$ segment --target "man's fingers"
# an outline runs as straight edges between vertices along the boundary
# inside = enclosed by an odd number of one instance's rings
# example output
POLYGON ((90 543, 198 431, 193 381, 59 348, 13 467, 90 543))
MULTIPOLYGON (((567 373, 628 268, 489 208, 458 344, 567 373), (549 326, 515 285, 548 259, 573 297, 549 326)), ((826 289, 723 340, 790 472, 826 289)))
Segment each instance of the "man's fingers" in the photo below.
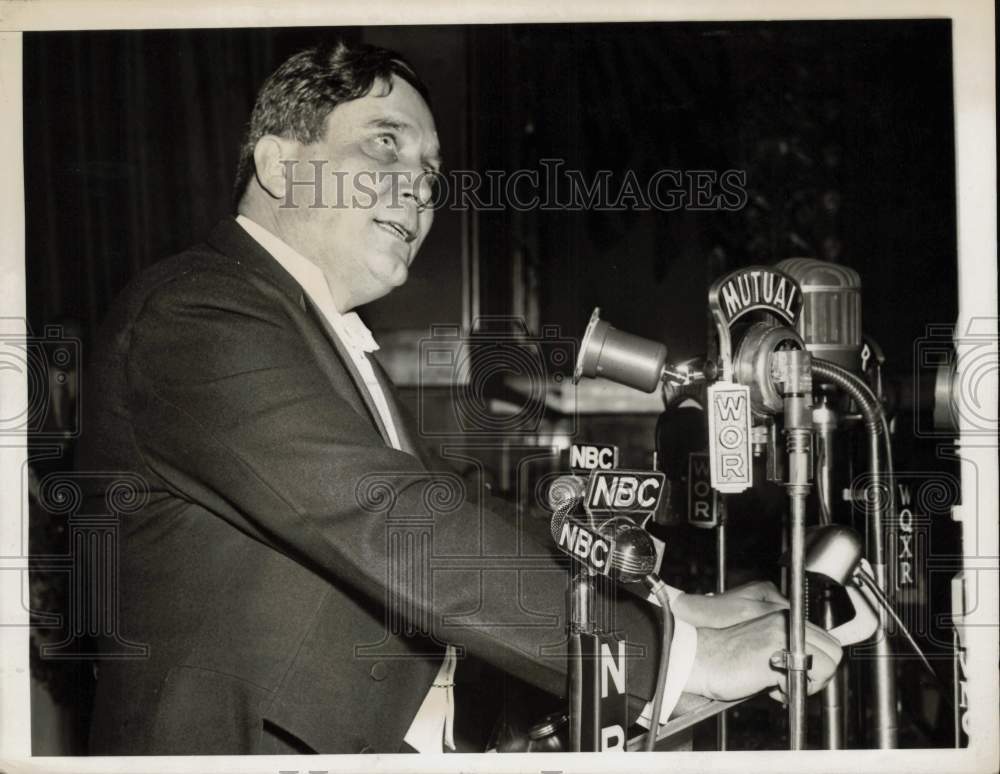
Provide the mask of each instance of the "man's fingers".
POLYGON ((823 689, 830 679, 834 674, 839 663, 839 657, 835 660, 831 659, 824 654, 814 654, 813 663, 813 667, 809 672, 807 682, 807 691, 809 695, 813 695, 823 689))
POLYGON ((839 664, 842 657, 842 648, 835 638, 819 627, 807 622, 806 625, 806 646, 808 652, 822 652, 835 665, 839 664))
MULTIPOLYGON (((813 658, 812 667, 807 673, 806 687, 808 695, 812 695, 822 690, 829 681, 835 672, 839 661, 833 661, 823 652, 812 652, 813 658)), ((769 692, 769 696, 776 701, 787 702, 788 689, 787 684, 787 672, 778 670, 774 689, 769 692)))
MULTIPOLYGON (((743 698, 759 691, 783 687, 786 680, 785 672, 772 667, 770 661, 772 654, 787 649, 787 614, 781 609, 727 628, 699 628, 699 640, 695 663, 690 674, 686 690, 713 698, 725 700, 743 698)), ((807 686, 810 693, 820 690, 829 680, 841 659, 841 649, 834 639, 817 627, 809 626, 806 633, 806 651, 813 656, 813 664, 807 676, 812 679, 807 686)), ((761 608, 777 606, 766 602, 745 600, 747 605, 761 608)), ((776 693, 771 694, 780 699, 776 693)))
POLYGON ((754 602, 755 609, 760 611, 752 617, 757 617, 771 613, 777 612, 788 609, 789 606, 787 601, 782 602, 760 601, 754 602))
POLYGON ((788 601, 780 592, 776 585, 770 581, 754 581, 735 588, 728 592, 740 597, 777 604, 782 607, 788 607, 788 601))
MULTIPOLYGON (((842 650, 838 642, 826 632, 820 628, 807 622, 806 627, 806 652, 812 656, 812 665, 807 674, 807 693, 811 695, 823 689, 834 674, 842 658, 842 650)), ((787 701, 787 671, 773 668, 775 672, 775 689, 769 692, 770 697, 779 701, 787 701)), ((787 641, 787 624, 782 624, 782 645, 776 650, 783 650, 787 641)))
POLYGON ((737 587, 718 595, 681 594, 673 603, 674 613, 678 618, 700 628, 710 628, 723 629, 754 619, 760 618, 788 608, 788 600, 782 596, 775 585, 768 581, 755 581, 737 587))

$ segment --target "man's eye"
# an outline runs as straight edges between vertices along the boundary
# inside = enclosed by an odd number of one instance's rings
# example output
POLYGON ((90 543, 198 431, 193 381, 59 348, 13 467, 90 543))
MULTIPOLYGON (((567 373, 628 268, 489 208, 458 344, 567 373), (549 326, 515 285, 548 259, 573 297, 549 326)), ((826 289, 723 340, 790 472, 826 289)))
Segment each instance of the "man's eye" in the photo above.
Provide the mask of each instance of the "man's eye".
POLYGON ((366 143, 366 151, 371 155, 380 159, 384 159, 395 160, 398 155, 398 145, 395 136, 388 134, 380 134, 369 139, 366 143))

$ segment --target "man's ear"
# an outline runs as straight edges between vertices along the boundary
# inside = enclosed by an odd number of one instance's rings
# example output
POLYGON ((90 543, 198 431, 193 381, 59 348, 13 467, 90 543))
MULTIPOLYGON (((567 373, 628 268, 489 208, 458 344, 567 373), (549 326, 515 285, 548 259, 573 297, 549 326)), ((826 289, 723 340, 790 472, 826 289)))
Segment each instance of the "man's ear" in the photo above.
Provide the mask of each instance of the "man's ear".
POLYGON ((286 162, 298 160, 298 142, 273 135, 265 135, 257 141, 254 150, 255 176, 262 188, 272 197, 278 199, 283 199, 286 193, 287 175, 294 166, 286 162))

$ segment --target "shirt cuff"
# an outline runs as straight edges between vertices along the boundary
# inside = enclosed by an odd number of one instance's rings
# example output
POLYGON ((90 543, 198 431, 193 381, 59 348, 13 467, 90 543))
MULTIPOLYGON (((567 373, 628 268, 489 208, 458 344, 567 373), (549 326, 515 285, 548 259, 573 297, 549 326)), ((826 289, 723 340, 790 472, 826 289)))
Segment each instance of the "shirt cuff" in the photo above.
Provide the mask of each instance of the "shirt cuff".
MULTIPOLYGON (((675 617, 667 674, 665 678, 664 695, 659 723, 666 724, 686 685, 695 660, 698 639, 697 630, 693 625, 675 617)), ((647 702, 637 722, 645 728, 649 728, 652 714, 652 702, 647 702)), ((683 592, 667 586, 671 601, 683 592)), ((658 605, 654 596, 651 600, 658 605)))
POLYGON ((443 753, 446 746, 454 752, 455 748, 453 733, 454 715, 454 674, 457 663, 457 652, 453 646, 449 644, 446 649, 445 656, 436 677, 403 740, 419 753, 443 753))
MULTIPOLYGON (((671 586, 667 584, 664 584, 669 599, 672 605, 678 597, 685 593, 685 592, 680 589, 671 586)), ((658 603, 654 594, 650 593, 647 598, 656 605, 658 603)))

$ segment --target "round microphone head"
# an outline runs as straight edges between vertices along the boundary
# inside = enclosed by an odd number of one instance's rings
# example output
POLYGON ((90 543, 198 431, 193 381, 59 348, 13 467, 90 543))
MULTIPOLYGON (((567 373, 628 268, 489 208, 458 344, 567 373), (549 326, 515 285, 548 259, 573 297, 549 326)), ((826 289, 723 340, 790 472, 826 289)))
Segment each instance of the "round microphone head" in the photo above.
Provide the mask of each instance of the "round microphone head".
POLYGON ((611 569, 609 574, 616 580, 623 583, 640 583, 646 576, 655 571, 657 560, 657 552, 651 536, 643 529, 625 518, 605 524, 601 530, 613 543, 613 548, 610 564, 611 569))
POLYGON ((859 372, 862 347, 862 316, 861 278, 858 272, 846 266, 816 259, 799 257, 784 259, 776 264, 776 268, 784 271, 799 283, 803 301, 797 327, 806 347, 813 355, 835 363, 854 372, 859 372))
POLYGON ((587 483, 585 479, 574 475, 563 475, 555 479, 550 486, 547 493, 548 509, 553 511, 568 504, 575 505, 584 495, 587 483))

